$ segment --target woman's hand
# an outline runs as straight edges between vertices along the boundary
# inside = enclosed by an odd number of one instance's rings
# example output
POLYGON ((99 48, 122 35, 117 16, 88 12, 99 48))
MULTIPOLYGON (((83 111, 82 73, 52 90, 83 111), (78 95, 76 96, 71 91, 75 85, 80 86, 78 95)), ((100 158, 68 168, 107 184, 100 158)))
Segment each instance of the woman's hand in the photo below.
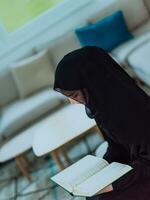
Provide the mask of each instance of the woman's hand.
POLYGON ((113 191, 113 189, 112 185, 113 184, 109 185, 102 189, 98 194, 100 194, 113 191))

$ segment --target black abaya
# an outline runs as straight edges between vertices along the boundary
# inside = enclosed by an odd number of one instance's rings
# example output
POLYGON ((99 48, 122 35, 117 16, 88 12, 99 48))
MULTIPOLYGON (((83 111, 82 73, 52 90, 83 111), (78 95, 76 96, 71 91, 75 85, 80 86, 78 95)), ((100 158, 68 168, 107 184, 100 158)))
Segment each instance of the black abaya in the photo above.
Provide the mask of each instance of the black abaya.
MULTIPOLYGON (((110 163, 115 161, 118 162, 122 163, 127 164, 133 167, 133 170, 132 170, 125 175, 123 176, 112 184, 113 188, 114 191, 102 194, 97 195, 91 198, 87 198, 87 199, 94 200, 113 200, 149 200, 150 198, 150 145, 141 144, 137 145, 133 144, 125 144, 121 143, 109 133, 109 131, 105 129, 100 125, 99 127, 103 133, 104 137, 108 142, 109 146, 107 150, 107 151, 103 157, 110 163)), ((99 125, 98 118, 97 116, 96 120, 98 126, 99 125)))
POLYGON ((91 118, 95 118, 97 124, 103 133, 105 138, 109 142, 109 147, 104 157, 109 162, 116 161, 131 165, 134 169, 113 183, 114 191, 98 195, 87 199, 94 200, 149 200, 150 198, 150 98, 142 89, 138 87, 133 79, 103 50, 97 47, 92 46, 81 48, 67 54, 60 62, 57 67, 55 74, 54 90, 60 91, 63 90, 81 90, 86 89, 89 99, 85 106, 87 115, 91 118))

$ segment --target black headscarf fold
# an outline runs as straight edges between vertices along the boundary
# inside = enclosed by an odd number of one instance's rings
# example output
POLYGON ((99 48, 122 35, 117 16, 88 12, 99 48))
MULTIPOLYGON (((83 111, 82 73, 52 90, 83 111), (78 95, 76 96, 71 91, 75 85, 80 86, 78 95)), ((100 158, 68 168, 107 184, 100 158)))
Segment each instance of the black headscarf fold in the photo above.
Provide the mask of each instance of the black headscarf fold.
POLYGON ((102 49, 98 47, 92 46, 87 46, 82 48, 75 50, 65 55, 58 65, 56 69, 55 75, 54 90, 61 91, 61 89, 66 90, 81 90, 86 89, 88 93, 89 97, 89 102, 86 102, 86 111, 90 118, 94 117, 99 127, 103 124, 108 131, 121 142, 135 144, 146 143, 150 144, 150 98, 142 89, 138 87, 133 79, 113 60, 111 56, 102 49))

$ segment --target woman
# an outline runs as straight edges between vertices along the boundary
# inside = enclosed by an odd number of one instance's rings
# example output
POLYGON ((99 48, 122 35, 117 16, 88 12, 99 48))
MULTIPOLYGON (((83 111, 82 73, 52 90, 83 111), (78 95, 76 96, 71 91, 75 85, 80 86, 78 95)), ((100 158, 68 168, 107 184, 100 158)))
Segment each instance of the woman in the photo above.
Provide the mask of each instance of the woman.
POLYGON ((150 200, 150 98, 143 90, 138 87, 133 79, 102 49, 94 46, 87 46, 71 52, 64 56, 58 65, 55 74, 54 90, 60 92, 69 98, 77 102, 85 105, 85 109, 87 114, 90 118, 94 118, 104 137, 108 142, 109 146, 104 157, 109 163, 114 161, 127 164, 133 167, 133 169, 125 175, 107 187, 99 194, 87 199, 94 200, 140 200, 150 200))

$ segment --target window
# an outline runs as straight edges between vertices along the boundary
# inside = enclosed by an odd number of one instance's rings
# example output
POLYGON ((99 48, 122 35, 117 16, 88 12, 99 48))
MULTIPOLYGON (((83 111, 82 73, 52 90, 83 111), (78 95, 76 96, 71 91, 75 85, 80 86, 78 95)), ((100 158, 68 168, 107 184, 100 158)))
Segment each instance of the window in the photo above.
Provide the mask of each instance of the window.
POLYGON ((13 0, 13 4, 11 0, 0 0, 0 25, 2 24, 4 28, 0 28, 0 65, 4 67, 8 65, 15 60, 22 58, 34 49, 38 49, 41 45, 46 48, 46 44, 67 32, 73 29, 76 25, 80 24, 80 19, 82 22, 82 18, 85 12, 81 12, 81 9, 85 11, 89 4, 92 4, 93 0, 13 0), (78 15, 81 14, 81 16, 78 15))
POLYGON ((7 31, 10 32, 14 31, 37 16, 41 14, 45 11, 48 10, 53 7, 59 3, 63 1, 64 0, 12 0, 0 0, 0 20, 4 25, 7 31))
POLYGON ((2 46, 6 41, 7 32, 6 32, 4 27, 3 24, 0 23, 0 46, 2 46))

